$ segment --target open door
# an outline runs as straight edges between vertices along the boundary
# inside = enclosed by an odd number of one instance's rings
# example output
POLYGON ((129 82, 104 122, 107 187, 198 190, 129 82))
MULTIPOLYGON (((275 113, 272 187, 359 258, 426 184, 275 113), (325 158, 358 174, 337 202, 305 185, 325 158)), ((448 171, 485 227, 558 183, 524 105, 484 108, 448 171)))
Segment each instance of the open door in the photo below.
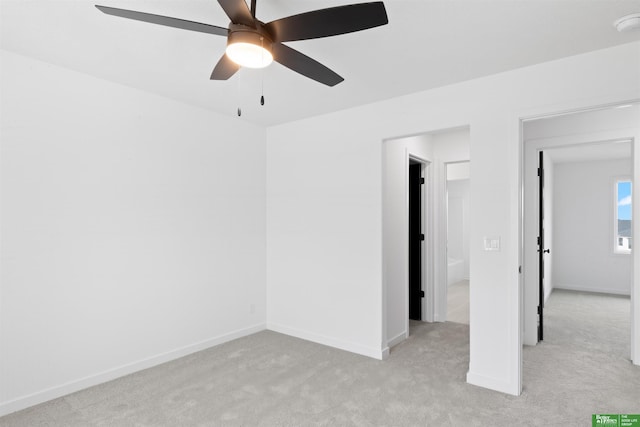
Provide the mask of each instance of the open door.
POLYGON ((422 173, 422 164, 411 160, 409 170, 409 318, 413 320, 422 320, 422 299, 424 295, 422 288, 422 243, 424 239, 424 235, 421 230, 422 216, 422 186, 423 182, 422 173))
POLYGON ((550 249, 545 249, 544 234, 544 159, 544 152, 540 150, 539 155, 538 175, 539 211, 539 232, 537 240, 538 246, 539 270, 539 294, 538 317, 538 341, 542 341, 544 337, 544 302, 545 298, 544 277, 544 257, 545 253, 550 253, 550 249))

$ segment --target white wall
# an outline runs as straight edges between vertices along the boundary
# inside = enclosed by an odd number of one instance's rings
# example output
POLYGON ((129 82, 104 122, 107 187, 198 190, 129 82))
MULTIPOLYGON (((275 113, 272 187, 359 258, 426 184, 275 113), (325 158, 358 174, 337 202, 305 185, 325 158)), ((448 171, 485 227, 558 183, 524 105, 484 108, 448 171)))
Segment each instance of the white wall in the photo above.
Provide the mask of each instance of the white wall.
MULTIPOLYGON (((592 139, 598 137, 599 133, 610 130, 621 129, 626 129, 630 127, 637 127, 640 109, 637 104, 633 105, 626 103, 615 108, 592 109, 536 119, 524 122, 523 135, 525 141, 540 141, 552 138, 564 138, 565 144, 573 138, 581 135, 583 139, 587 136, 592 139)), ((574 154, 564 157, 580 157, 574 154)), ((605 158, 606 153, 599 156, 605 158)), ((588 142, 597 142, 597 139, 588 142)), ((588 158, 583 155, 579 158, 588 158)))
POLYGON ((470 162, 461 162, 459 163, 453 163, 447 164, 447 170, 446 172, 448 181, 457 180, 470 179, 470 162))
POLYGON ((267 134, 267 254, 268 323, 281 325, 308 338, 344 345, 367 354, 381 355, 387 344, 384 335, 382 197, 382 141, 399 136, 470 125, 472 168, 470 256, 472 286, 470 290, 470 365, 467 380, 474 384, 515 394, 521 391, 521 361, 519 256, 520 178, 519 118, 582 108, 587 106, 640 98, 640 43, 634 43, 364 106, 270 128, 267 134), (484 236, 501 238, 501 250, 488 252, 481 249, 484 236))
MULTIPOLYGON (((432 134, 432 139, 434 147, 434 156, 444 163, 461 162, 470 160, 470 131, 469 127, 462 127, 462 128, 447 130, 441 130, 432 134)), ((470 178, 470 163, 466 163, 467 178, 470 178)), ((460 172, 465 169, 461 166, 460 172)))
POLYGON ((613 254, 613 231, 615 190, 614 185, 616 177, 631 176, 631 159, 621 160, 559 163, 555 164, 554 208, 555 242, 552 256, 554 263, 553 275, 555 288, 630 295, 632 260, 631 254, 613 254))
POLYGON ((2 51, 1 101, 1 209, 2 255, 0 297, 0 415, 6 413, 265 328, 265 130, 182 104, 2 51))

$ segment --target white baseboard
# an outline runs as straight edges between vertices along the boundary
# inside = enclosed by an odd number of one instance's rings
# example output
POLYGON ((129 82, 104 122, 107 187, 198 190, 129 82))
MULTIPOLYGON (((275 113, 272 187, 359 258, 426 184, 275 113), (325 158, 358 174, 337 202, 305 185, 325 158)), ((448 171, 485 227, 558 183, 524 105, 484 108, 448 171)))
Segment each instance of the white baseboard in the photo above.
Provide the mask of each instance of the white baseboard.
POLYGON ((388 346, 382 349, 382 360, 387 360, 389 356, 390 352, 390 348, 388 346))
POLYGON ((489 377, 471 372, 470 370, 467 374, 467 383, 477 386, 508 394, 517 396, 520 395, 520 390, 517 389, 517 385, 497 378, 489 377))
POLYGON ((591 287, 587 287, 578 285, 568 284, 554 284, 553 289, 557 289, 566 290, 586 292, 599 293, 621 295, 630 296, 630 290, 626 291, 607 288, 591 287))
POLYGON ((400 334, 393 338, 388 341, 388 347, 391 348, 405 340, 407 337, 407 333, 405 332, 400 333, 400 334))
POLYGON ((276 332, 313 342, 369 357, 380 360, 384 360, 384 349, 380 348, 373 348, 339 340, 334 338, 306 331, 299 330, 282 325, 270 322, 267 322, 267 329, 276 332))
POLYGON ((168 362, 202 350, 216 346, 232 340, 256 333, 266 329, 265 322, 192 344, 154 356, 79 379, 75 380, 24 396, 0 403, 0 417, 53 399, 127 375, 132 373, 168 362))

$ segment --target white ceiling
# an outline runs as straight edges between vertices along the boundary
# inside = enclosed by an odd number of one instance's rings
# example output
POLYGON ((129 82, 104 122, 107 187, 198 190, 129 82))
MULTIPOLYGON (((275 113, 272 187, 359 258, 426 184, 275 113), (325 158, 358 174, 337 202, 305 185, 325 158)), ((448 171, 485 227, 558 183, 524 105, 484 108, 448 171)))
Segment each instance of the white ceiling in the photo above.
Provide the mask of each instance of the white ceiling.
MULTIPOLYGON (((640 40, 640 30, 620 35, 612 26, 613 21, 623 15, 640 11, 640 0, 385 0, 390 24, 371 30, 323 39, 287 43, 292 47, 323 63, 345 78, 345 82, 330 88, 303 77, 276 63, 265 70, 242 70, 229 81, 209 81, 209 75, 225 48, 225 37, 190 32, 104 15, 94 8, 94 4, 130 9, 223 26, 229 22, 216 0, 0 0, 0 47, 13 52, 235 117, 237 106, 242 107, 244 120, 263 125, 272 125, 377 101, 551 60, 640 40), (259 106, 262 79, 266 103, 264 107, 259 106)), ((264 22, 307 11, 357 2, 338 0, 258 0, 257 17, 264 22)))

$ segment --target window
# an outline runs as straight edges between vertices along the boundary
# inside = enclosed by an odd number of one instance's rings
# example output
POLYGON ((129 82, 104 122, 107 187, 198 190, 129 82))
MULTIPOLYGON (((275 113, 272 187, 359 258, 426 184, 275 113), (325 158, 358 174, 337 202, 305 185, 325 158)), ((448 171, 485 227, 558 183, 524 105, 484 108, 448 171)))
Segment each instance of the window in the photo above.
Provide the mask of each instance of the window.
POLYGON ((630 180, 617 180, 615 184, 615 204, 614 235, 614 253, 630 253, 632 248, 632 228, 631 224, 632 214, 632 185, 630 180))

